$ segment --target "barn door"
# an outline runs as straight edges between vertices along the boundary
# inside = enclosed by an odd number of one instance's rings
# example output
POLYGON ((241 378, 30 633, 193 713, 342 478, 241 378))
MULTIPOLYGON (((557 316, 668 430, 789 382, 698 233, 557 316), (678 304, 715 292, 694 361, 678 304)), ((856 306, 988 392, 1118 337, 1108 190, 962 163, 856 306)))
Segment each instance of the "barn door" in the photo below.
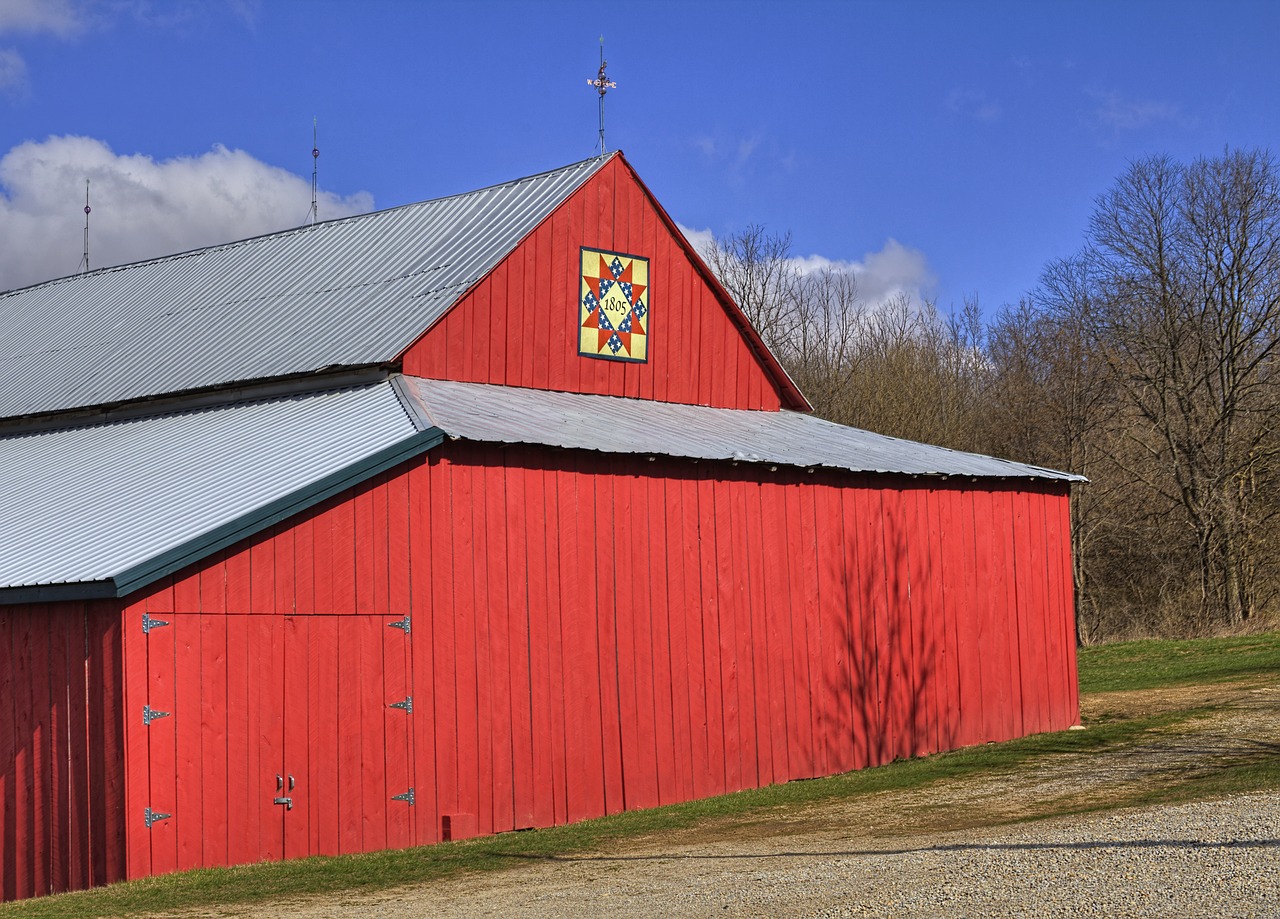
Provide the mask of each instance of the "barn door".
POLYGON ((266 790, 259 799, 264 810, 261 859, 360 852, 414 844, 412 813, 417 791, 412 787, 413 709, 409 621, 377 616, 270 616, 271 649, 259 657, 261 672, 280 704, 276 707, 264 698, 260 745, 266 790))
POLYGON ((376 616, 173 615, 150 635, 148 661, 149 774, 153 800, 165 806, 147 809, 155 831, 151 835, 153 871, 373 850, 414 845, 413 699, 410 620, 376 616))
POLYGON ((415 841, 413 817, 416 793, 412 783, 414 705, 411 660, 411 630, 409 617, 394 619, 383 616, 310 617, 315 651, 322 659, 335 662, 335 692, 327 694, 311 710, 313 729, 308 748, 313 759, 320 756, 330 798, 318 804, 325 809, 319 834, 313 833, 312 851, 327 854, 363 852, 412 845, 415 841), (324 638, 317 644, 314 635, 317 628, 324 629, 324 638))

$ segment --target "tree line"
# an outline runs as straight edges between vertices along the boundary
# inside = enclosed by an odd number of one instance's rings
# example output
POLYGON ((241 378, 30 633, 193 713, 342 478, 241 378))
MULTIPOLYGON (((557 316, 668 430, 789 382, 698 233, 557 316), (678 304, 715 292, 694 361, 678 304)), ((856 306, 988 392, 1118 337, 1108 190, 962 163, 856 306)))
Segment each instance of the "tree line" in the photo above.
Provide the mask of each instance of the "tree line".
POLYGON ((1280 169, 1267 150, 1226 150, 1222 155, 1186 163, 1156 155, 1134 162, 1097 201, 1080 251, 1047 264, 1036 289, 987 318, 975 298, 947 312, 904 295, 872 305, 860 298, 855 274, 833 270, 802 273, 790 257, 790 238, 756 226, 713 241, 705 253, 711 266, 822 417, 878 432, 1080 473, 1091 481, 1073 489, 1072 521, 1078 632, 1082 642, 1140 635, 1194 635, 1229 629, 1277 613, 1280 542, 1271 533, 1280 509, 1280 374, 1280 169))

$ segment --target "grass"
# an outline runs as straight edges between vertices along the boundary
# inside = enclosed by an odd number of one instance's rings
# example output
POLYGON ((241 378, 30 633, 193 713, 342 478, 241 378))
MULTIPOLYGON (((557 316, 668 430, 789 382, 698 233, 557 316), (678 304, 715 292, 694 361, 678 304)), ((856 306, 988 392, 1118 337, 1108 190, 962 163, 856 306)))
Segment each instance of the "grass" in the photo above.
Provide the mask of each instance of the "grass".
POLYGON ((1280 673, 1280 631, 1244 637, 1220 638, 1174 641, 1147 640, 1112 644, 1082 649, 1079 654, 1079 680, 1081 693, 1147 689, 1202 683, 1217 683, 1280 673))
MULTIPOLYGON (((806 805, 923 787, 943 781, 1007 774, 1059 756, 1097 754, 1138 744, 1156 733, 1178 732, 1190 720, 1213 712, 1208 707, 1092 724, 1087 731, 1061 732, 970 748, 823 779, 785 784, 650 810, 631 812, 572 825, 406 850, 195 871, 125 883, 90 891, 0 905, 0 918, 120 916, 249 904, 298 896, 387 889, 468 872, 493 870, 526 861, 594 851, 613 843, 689 828, 764 822, 806 805)), ((1079 654, 1082 693, 1238 680, 1280 671, 1280 634, 1179 642, 1136 642, 1085 649, 1079 654)), ((1031 818, 1092 811, 1111 807, 1203 799, 1225 794, 1280 788, 1280 759, 1272 745, 1261 745, 1256 755, 1239 755, 1208 770, 1191 771, 1130 788, 1109 799, 1047 800, 1031 818)))

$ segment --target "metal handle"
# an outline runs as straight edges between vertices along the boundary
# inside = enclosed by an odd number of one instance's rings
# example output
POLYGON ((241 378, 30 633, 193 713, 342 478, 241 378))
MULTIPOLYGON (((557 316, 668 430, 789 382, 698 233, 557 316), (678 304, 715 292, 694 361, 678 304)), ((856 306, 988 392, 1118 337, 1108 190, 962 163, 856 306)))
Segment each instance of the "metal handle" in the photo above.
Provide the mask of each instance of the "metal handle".
POLYGON ((277 783, 277 790, 283 790, 283 777, 277 773, 276 777, 277 783))
POLYGON ((288 775, 288 790, 290 791, 294 790, 295 786, 295 780, 293 775, 288 775))
POLYGON ((273 805, 284 805, 287 810, 291 810, 293 805, 292 797, 277 797, 273 799, 273 805))

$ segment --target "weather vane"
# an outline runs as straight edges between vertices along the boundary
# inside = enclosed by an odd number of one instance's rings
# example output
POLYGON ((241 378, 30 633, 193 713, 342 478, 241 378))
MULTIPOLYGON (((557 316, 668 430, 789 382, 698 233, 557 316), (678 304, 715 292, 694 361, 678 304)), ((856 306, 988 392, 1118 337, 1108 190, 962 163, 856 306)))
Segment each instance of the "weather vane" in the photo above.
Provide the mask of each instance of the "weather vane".
POLYGON ((609 80, 606 73, 607 62, 604 58, 603 51, 604 42, 603 35, 600 35, 600 64, 597 76, 594 80, 588 80, 588 85, 596 87, 599 97, 599 135, 601 156, 606 153, 604 122, 604 101, 607 91, 617 86, 616 82, 609 80))

